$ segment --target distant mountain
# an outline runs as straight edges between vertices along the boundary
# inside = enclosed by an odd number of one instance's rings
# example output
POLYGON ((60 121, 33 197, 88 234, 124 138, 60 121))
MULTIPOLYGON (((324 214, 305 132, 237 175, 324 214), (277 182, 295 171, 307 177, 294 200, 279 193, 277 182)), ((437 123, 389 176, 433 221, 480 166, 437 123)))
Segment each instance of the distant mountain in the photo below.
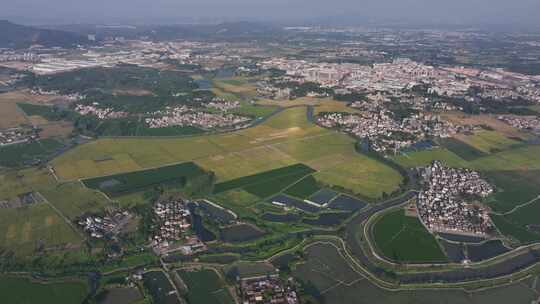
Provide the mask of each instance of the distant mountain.
POLYGON ((279 34, 284 32, 282 28, 270 24, 253 22, 230 22, 228 23, 201 25, 179 25, 161 26, 154 28, 149 35, 158 38, 212 38, 216 39, 223 38, 238 38, 261 37, 279 34))
POLYGON ((37 44, 47 47, 72 47, 81 44, 89 43, 86 37, 72 32, 45 29, 15 24, 5 20, 0 20, 0 48, 25 48, 37 44))
POLYGON ((144 36, 159 40, 188 39, 220 39, 251 38, 263 38, 278 34, 284 34, 285 32, 282 28, 271 24, 252 22, 229 22, 218 24, 182 24, 160 25, 141 25, 135 26, 121 25, 92 25, 88 24, 84 25, 68 25, 49 27, 52 29, 73 32, 82 35, 94 34, 100 40, 109 37, 124 37, 130 39, 144 36))

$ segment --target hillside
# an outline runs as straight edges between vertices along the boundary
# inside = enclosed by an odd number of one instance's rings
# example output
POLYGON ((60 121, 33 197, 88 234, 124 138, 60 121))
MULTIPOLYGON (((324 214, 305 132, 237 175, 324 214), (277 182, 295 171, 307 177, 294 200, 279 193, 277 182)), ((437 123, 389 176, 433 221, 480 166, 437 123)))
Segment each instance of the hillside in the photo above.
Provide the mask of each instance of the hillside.
POLYGON ((15 24, 5 20, 0 20, 0 48, 25 48, 37 44, 49 47, 72 47, 78 44, 83 44, 89 42, 86 38, 77 34, 64 31, 44 29, 15 24))

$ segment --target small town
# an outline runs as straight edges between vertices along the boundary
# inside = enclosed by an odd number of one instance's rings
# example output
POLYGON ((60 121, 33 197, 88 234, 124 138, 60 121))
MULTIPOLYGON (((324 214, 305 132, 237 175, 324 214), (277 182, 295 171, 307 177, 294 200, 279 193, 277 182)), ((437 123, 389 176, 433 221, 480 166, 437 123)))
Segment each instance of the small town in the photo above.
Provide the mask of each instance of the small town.
POLYGON ((420 170, 423 181, 424 189, 418 194, 417 201, 417 211, 421 222, 425 225, 428 230, 438 232, 486 236, 492 233, 493 228, 486 210, 480 204, 470 200, 485 198, 495 190, 489 183, 480 177, 479 173, 468 169, 459 169, 444 167, 441 162, 435 161, 429 166, 420 170))

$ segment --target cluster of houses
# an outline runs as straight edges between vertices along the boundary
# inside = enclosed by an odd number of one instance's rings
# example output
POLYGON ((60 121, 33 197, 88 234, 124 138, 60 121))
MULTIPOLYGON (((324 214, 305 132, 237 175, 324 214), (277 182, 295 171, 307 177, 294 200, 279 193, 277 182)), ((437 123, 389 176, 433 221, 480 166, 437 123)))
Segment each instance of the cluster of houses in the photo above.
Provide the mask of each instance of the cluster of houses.
POLYGON ((240 102, 236 101, 228 101, 220 99, 215 99, 210 102, 204 105, 208 108, 214 109, 218 110, 222 112, 227 112, 234 109, 238 108, 240 106, 240 102))
POLYGON ((418 195, 416 204, 418 215, 422 223, 431 231, 459 234, 487 236, 493 229, 487 210, 479 203, 474 201, 480 198, 484 198, 493 193, 494 189, 488 182, 481 178, 478 172, 466 169, 457 169, 445 167, 440 162, 436 161, 429 166, 420 169, 423 183, 423 189, 418 195))
POLYGON ((318 116, 317 121, 322 127, 339 129, 356 137, 369 140, 371 149, 383 153, 396 153, 401 149, 406 148, 428 137, 447 137, 456 132, 456 128, 448 122, 441 120, 438 116, 429 114, 419 113, 403 119, 401 122, 395 120, 390 113, 384 110, 380 110, 377 112, 366 112, 350 114, 344 113, 324 113, 318 116))
POLYGON ((64 99, 70 101, 76 101, 83 100, 87 96, 79 93, 74 93, 63 95, 62 95, 60 91, 56 90, 45 90, 41 88, 37 87, 36 87, 29 91, 31 95, 42 96, 60 96, 64 99))
POLYGON ((153 209, 156 226, 154 230, 154 234, 151 238, 151 246, 159 248, 168 248, 171 243, 179 241, 185 237, 188 230, 191 226, 191 213, 185 201, 181 199, 174 199, 161 202, 157 202, 154 206, 153 209))
POLYGON ((145 121, 149 128, 163 128, 175 126, 185 127, 188 126, 197 127, 203 129, 230 128, 240 129, 248 126, 251 121, 251 118, 233 114, 221 113, 213 113, 199 112, 185 106, 171 108, 169 107, 162 111, 158 111, 153 115, 157 115, 160 117, 146 118, 145 121))
POLYGON ((0 130, 0 147, 28 142, 32 140, 37 140, 39 137, 39 133, 37 129, 31 128, 12 128, 10 129, 0 130))
POLYGON ((268 276, 263 276, 259 277, 242 279, 239 285, 239 294, 241 297, 242 304, 296 304, 300 303, 299 298, 295 289, 292 279, 285 284, 280 280, 278 275, 270 275, 268 276))
POLYGON ((510 125, 515 128, 523 130, 527 130, 535 132, 540 134, 540 117, 536 116, 516 116, 506 115, 498 116, 498 119, 510 125))
POLYGON ((114 239, 128 223, 133 216, 127 211, 122 211, 120 212, 115 212, 114 214, 102 216, 98 215, 89 215, 82 218, 78 221, 78 225, 93 238, 100 239, 106 238, 107 239, 114 239))
POLYGON ((91 105, 77 104, 74 111, 83 116, 89 115, 98 116, 96 117, 102 120, 127 117, 128 113, 120 111, 116 111, 112 108, 101 108, 99 102, 93 102, 91 105))

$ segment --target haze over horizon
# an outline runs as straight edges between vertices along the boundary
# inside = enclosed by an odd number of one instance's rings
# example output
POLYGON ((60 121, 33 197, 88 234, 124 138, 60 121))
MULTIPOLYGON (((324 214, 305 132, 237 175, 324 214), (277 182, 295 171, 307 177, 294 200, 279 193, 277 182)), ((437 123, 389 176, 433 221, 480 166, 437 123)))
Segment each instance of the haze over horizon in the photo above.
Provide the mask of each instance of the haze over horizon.
POLYGON ((40 24, 77 23, 117 23, 160 24, 219 20, 223 21, 250 20, 297 23, 316 20, 323 20, 331 22, 371 22, 378 23, 393 22, 415 24, 455 24, 540 26, 540 1, 536 0, 457 0, 451 1, 429 0, 276 0, 155 0, 151 2, 142 0, 97 0, 93 1, 73 0, 20 0, 16 1, 0 0, 2 7, 0 18, 12 20, 16 22, 40 24))

